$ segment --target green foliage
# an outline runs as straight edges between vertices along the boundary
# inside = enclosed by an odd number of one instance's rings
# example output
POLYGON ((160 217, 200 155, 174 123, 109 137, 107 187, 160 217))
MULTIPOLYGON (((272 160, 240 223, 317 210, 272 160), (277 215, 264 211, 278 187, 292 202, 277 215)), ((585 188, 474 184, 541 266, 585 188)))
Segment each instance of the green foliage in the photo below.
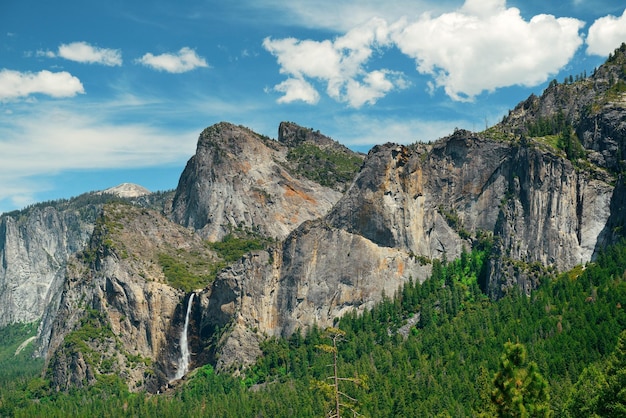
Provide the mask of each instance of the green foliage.
POLYGON ((221 242, 206 243, 210 248, 217 252, 220 257, 227 263, 231 263, 240 259, 245 254, 251 251, 264 249, 267 245, 267 240, 264 240, 259 237, 243 238, 239 238, 232 233, 225 236, 221 242))
POLYGON ((362 158, 354 154, 335 150, 328 148, 321 148, 312 144, 302 143, 290 149, 287 155, 287 160, 296 165, 296 173, 301 175, 327 187, 335 187, 339 184, 349 184, 352 180, 360 168, 362 163, 362 158))
POLYGON ((606 387, 606 376, 602 366, 599 366, 594 363, 585 368, 579 377, 567 401, 567 411, 569 415, 574 418, 580 418, 599 417, 597 413, 600 408, 600 394, 606 387))
POLYGON ((565 128, 560 134, 558 138, 557 147, 565 152, 568 159, 572 160, 576 160, 585 156, 585 150, 573 129, 569 128, 565 128))
POLYGON ((536 138, 546 145, 554 149, 564 151, 567 158, 574 161, 585 157, 585 150, 575 132, 570 122, 565 119, 564 113, 560 111, 551 117, 539 117, 534 122, 527 125, 528 135, 536 138))
POLYGON ((614 351, 609 362, 609 366, 607 372, 607 390, 601 395, 600 403, 602 406, 600 413, 608 417, 626 416, 626 330, 621 333, 614 351))
POLYGON ((528 124, 527 127, 528 135, 532 137, 542 137, 550 135, 558 135, 567 129, 567 130, 571 129, 571 125, 566 119, 564 114, 561 111, 552 116, 546 117, 539 117, 533 122, 528 124))
MULTIPOLYGON (((490 255, 490 236, 483 233, 475 248, 451 262, 432 260, 432 277, 422 283, 410 280, 392 297, 385 296, 379 304, 361 314, 349 313, 336 322, 335 327, 345 333, 344 339, 336 345, 337 376, 367 382, 362 385, 344 384, 341 391, 358 402, 359 413, 365 416, 476 416, 491 411, 492 377, 502 368, 498 360, 507 341, 517 341, 525 346, 527 362, 518 362, 517 371, 526 370, 524 376, 544 375, 550 386, 549 406, 556 416, 611 416, 609 411, 597 409, 606 404, 618 412, 623 373, 621 354, 610 357, 620 334, 626 327, 626 314, 621 306, 626 298, 626 244, 618 245, 599 255, 596 261, 570 274, 541 277, 542 285, 529 296, 515 292, 498 301, 489 301, 477 286, 490 255), (575 407, 590 414, 569 414, 575 407), (416 325, 408 326, 416 316, 420 318, 416 325), (595 375, 597 382, 587 381, 595 375)), ((288 338, 270 338, 261 345, 263 356, 239 378, 215 373, 209 365, 200 368, 178 389, 166 396, 131 395, 110 376, 100 377, 97 388, 46 396, 45 381, 32 381, 30 394, 25 385, 5 396, 11 403, 1 414, 16 416, 128 416, 319 417, 328 412, 326 393, 318 383, 328 381, 333 354, 319 349, 322 345, 331 346, 320 329, 313 327, 305 334, 296 332, 288 338)), ((538 384, 530 392, 541 395, 543 384, 538 384)))
POLYGON ((441 205, 438 209, 450 227, 457 232, 462 239, 469 239, 471 235, 463 226, 462 222, 457 213, 455 209, 447 209, 441 205))
POLYGON ((212 263, 204 259, 197 254, 191 254, 183 250, 179 251, 173 251, 167 254, 163 253, 158 254, 158 261, 161 266, 166 279, 169 285, 187 292, 205 287, 213 281, 217 272, 224 266, 220 263, 212 263))
POLYGON ((90 346, 90 343, 96 342, 103 343, 107 338, 116 339, 108 321, 102 313, 94 309, 86 309, 85 314, 81 319, 78 327, 65 336, 63 343, 63 348, 71 353, 81 352, 86 363, 97 369, 101 367, 103 359, 100 354, 90 346))
POLYGON ((546 417, 552 415, 547 402, 549 398, 547 381, 538 372, 536 363, 532 362, 528 363, 526 349, 523 344, 507 342, 504 346, 504 351, 500 359, 499 368, 494 378, 495 389, 492 393, 492 400, 496 407, 497 415, 501 417, 546 417))
POLYGON ((228 265, 240 259, 245 253, 265 248, 270 241, 249 232, 239 229, 227 235, 219 242, 207 242, 206 246, 216 252, 220 260, 214 261, 208 260, 199 253, 180 250, 173 250, 168 253, 162 253, 158 255, 158 260, 163 270, 167 281, 171 286, 181 289, 186 292, 205 287, 213 281, 219 271, 228 265), (245 238, 239 238, 237 234, 245 236, 245 238))
POLYGON ((32 341, 25 346, 18 354, 17 349, 26 341, 36 336, 38 326, 38 322, 32 323, 22 323, 12 324, 0 329, 0 371, 0 387, 8 385, 13 381, 23 378, 29 378, 39 373, 43 365, 42 359, 33 359, 32 356, 36 344, 32 341))

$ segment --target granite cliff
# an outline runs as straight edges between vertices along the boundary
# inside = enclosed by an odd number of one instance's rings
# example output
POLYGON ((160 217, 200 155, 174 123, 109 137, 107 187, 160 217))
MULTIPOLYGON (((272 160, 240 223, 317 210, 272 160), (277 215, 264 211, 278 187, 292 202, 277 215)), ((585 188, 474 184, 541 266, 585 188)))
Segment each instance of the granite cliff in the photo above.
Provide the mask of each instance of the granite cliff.
POLYGON ((96 222, 94 233, 87 248, 69 259, 65 273, 65 278, 57 310, 44 318, 42 338, 48 349, 48 364, 53 385, 57 390, 88 385, 105 375, 113 373, 121 376, 133 390, 156 391, 175 376, 181 349, 177 344, 186 310, 185 296, 192 286, 202 287, 208 282, 217 257, 199 237, 187 229, 168 220, 157 212, 124 204, 107 204, 96 222))
POLYGON ((342 195, 336 188, 342 189, 352 178, 362 159, 359 155, 348 150, 328 138, 292 124, 281 124, 279 141, 275 141, 257 134, 246 128, 226 123, 220 123, 204 130, 200 135, 196 153, 189 161, 181 176, 172 205, 172 219, 181 224, 195 229, 199 235, 211 241, 218 241, 237 228, 249 229, 276 239, 283 239, 302 222, 323 216, 342 195), (312 179, 313 167, 304 166, 295 154, 298 146, 309 144, 311 150, 328 155, 341 155, 353 165, 346 174, 337 170, 323 174, 334 181, 325 186, 312 179))
POLYGON ((100 192, 90 192, 71 199, 39 203, 25 209, 0 215, 0 327, 14 323, 34 322, 40 319, 58 291, 63 284, 63 270, 69 257, 84 248, 89 241, 97 217, 104 204, 109 201, 123 199, 140 206, 161 208, 168 197, 167 193, 150 194, 147 190, 135 185, 126 184, 100 192), (122 189, 127 192, 119 194, 122 189))
POLYGON ((490 295, 497 298, 516 285, 528 292, 537 284, 541 265, 563 271, 591 260, 602 232, 610 216, 609 206, 614 194, 614 176, 604 172, 577 171, 569 160, 529 145, 497 141, 459 130, 453 135, 434 144, 409 147, 392 144, 374 147, 352 186, 325 218, 304 223, 288 236, 280 248, 250 255, 219 274, 211 289, 203 320, 206 335, 229 324, 234 328, 231 336, 224 339, 222 351, 217 353, 219 367, 227 368, 230 362, 251 362, 254 358, 245 355, 256 350, 235 350, 241 346, 254 346, 254 339, 267 335, 284 336, 313 324, 323 327, 332 325, 334 318, 352 309, 363 310, 380 300, 383 294, 392 295, 407 279, 424 280, 429 273, 431 259, 454 259, 484 238, 495 242, 491 265, 481 284, 490 295))
POLYGON ((55 291, 62 283, 62 278, 58 274, 71 254, 83 248, 91 232, 96 209, 86 207, 85 216, 81 216, 77 211, 60 211, 52 207, 44 207, 31 210, 27 215, 18 217, 4 216, 0 219, 0 327, 17 322, 33 322, 40 318, 55 291))
POLYGON ((454 259, 461 251, 487 239, 493 246, 489 266, 479 284, 494 299, 518 287, 528 294, 545 271, 564 271, 593 260, 595 253, 621 237, 624 224, 624 185, 620 173, 623 163, 622 150, 626 143, 626 46, 622 46, 615 55, 590 78, 551 84, 541 97, 533 96, 516 108, 498 125, 479 134, 461 130, 434 143, 409 146, 386 144, 372 149, 352 185, 324 218, 301 224, 278 248, 250 255, 221 273, 207 293, 202 323, 202 334, 211 335, 217 330, 229 329, 214 346, 217 368, 228 369, 233 365, 252 362, 258 353, 258 342, 267 335, 284 336, 314 324, 323 327, 332 325, 334 318, 351 309, 363 310, 410 279, 423 280, 429 273, 430 259, 454 259))

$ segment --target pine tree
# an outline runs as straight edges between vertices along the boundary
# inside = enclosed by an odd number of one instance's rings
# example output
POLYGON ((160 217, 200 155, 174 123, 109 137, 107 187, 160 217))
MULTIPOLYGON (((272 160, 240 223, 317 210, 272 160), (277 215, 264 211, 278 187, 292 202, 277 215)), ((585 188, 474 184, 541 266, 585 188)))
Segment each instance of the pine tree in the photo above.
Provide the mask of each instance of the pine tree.
POLYGON ((527 355, 525 347, 519 343, 506 342, 504 348, 504 352, 500 359, 499 370, 496 374, 493 381, 495 388, 491 395, 492 401, 495 405, 498 416, 503 417, 547 417, 552 415, 548 403, 549 398, 547 381, 539 374, 537 366, 534 362, 527 363, 527 355))
POLYGON ((600 406, 599 415, 605 417, 622 417, 626 416, 626 330, 621 332, 614 352, 611 359, 607 372, 607 389, 601 394, 599 404, 600 406))

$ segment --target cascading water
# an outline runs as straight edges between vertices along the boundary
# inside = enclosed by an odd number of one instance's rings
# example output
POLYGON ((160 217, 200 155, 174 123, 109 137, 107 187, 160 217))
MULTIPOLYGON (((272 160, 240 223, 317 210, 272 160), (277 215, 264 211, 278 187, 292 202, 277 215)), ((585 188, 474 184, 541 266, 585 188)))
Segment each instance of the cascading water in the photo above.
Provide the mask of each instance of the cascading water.
POLYGON ((181 354, 180 358, 178 362, 178 366, 176 374, 174 380, 182 378, 187 372, 189 367, 191 354, 189 348, 187 335, 188 331, 189 319, 191 311, 193 299, 195 294, 191 293, 188 303, 186 313, 184 326, 180 338, 180 342, 181 354))

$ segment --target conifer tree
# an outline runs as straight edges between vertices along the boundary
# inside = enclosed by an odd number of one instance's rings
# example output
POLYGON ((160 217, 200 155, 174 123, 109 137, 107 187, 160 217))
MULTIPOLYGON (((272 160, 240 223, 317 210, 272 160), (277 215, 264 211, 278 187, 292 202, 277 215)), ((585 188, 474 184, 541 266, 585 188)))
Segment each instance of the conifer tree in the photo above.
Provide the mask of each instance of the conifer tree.
POLYGON ((599 405, 600 406, 599 415, 606 417, 622 417, 626 416, 626 329, 620 335, 614 352, 608 367, 606 379, 607 385, 606 390, 601 394, 599 405))
POLYGON ((328 417, 341 418, 341 410, 345 408, 349 409, 355 417, 358 414, 354 408, 356 404, 357 400, 341 391, 339 383, 342 381, 348 381, 358 385, 363 385, 362 379, 357 377, 353 378, 344 377, 340 377, 338 371, 338 352, 337 343, 345 338, 345 331, 332 327, 328 327, 323 334, 332 341, 332 345, 324 344, 317 345, 317 348, 333 355, 333 363, 330 365, 333 369, 333 374, 327 378, 332 381, 331 385, 325 382, 318 382, 319 387, 327 393, 330 393, 333 399, 333 406, 331 411, 327 415, 328 417))
POLYGON ((507 342, 504 347, 504 352, 500 359, 499 369, 494 378, 493 382, 495 387, 491 397, 499 417, 550 417, 551 413, 548 403, 549 398, 547 381, 539 374, 537 366, 534 362, 527 363, 527 353, 523 344, 507 342))

